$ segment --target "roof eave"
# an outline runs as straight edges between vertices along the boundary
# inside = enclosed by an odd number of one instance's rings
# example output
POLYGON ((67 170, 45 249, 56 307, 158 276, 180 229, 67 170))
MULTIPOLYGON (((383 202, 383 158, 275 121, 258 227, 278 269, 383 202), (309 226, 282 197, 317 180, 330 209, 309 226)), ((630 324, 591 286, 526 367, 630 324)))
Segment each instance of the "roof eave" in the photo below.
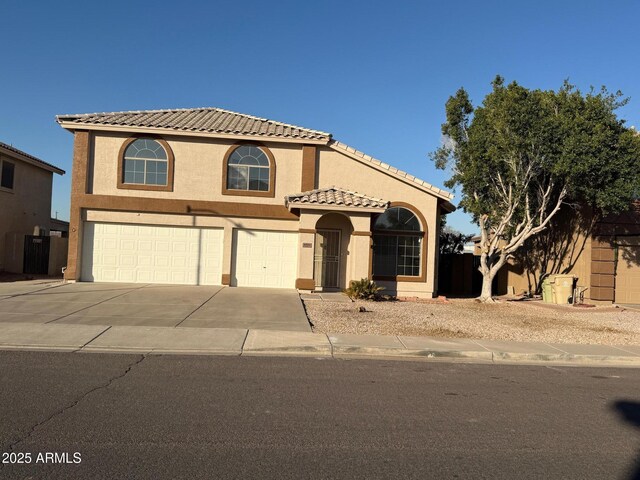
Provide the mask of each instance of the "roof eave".
POLYGON ((290 212, 295 209, 300 210, 329 210, 345 212, 377 213, 381 213, 385 211, 387 207, 364 207, 328 204, 314 204, 294 202, 287 202, 287 207, 290 212))
POLYGON ((79 130, 86 130, 131 133, 166 134, 164 135, 199 137, 214 138, 236 140, 240 138, 248 140, 267 142, 326 145, 331 141, 331 138, 323 139, 318 139, 299 137, 284 137, 264 135, 227 134, 223 133, 198 131, 159 127, 147 127, 125 126, 102 124, 79 123, 57 120, 62 128, 72 132, 79 130))
POLYGON ((14 150, 4 148, 1 144, 0 147, 0 152, 7 156, 19 159, 19 160, 42 169, 56 174, 63 175, 67 172, 55 166, 41 160, 37 160, 23 154, 14 150))
POLYGON ((439 203, 440 208, 446 212, 447 214, 452 213, 458 208, 450 202, 445 200, 440 200, 439 203))

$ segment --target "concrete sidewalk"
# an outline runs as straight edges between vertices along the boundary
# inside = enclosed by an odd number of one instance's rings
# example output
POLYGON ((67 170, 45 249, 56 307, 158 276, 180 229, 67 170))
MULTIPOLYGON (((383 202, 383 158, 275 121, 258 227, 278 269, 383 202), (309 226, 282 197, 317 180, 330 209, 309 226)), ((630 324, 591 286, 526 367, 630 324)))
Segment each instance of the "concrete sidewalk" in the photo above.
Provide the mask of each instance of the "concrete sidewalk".
POLYGON ((411 359, 451 360, 486 363, 541 363, 604 366, 640 366, 640 346, 617 346, 528 343, 502 341, 419 337, 332 334, 328 335, 305 332, 220 328, 143 327, 127 326, 99 326, 64 324, 37 325, 22 323, 0 323, 0 349, 34 349, 93 352, 131 352, 163 354, 195 354, 305 356, 342 358, 364 357, 411 359))

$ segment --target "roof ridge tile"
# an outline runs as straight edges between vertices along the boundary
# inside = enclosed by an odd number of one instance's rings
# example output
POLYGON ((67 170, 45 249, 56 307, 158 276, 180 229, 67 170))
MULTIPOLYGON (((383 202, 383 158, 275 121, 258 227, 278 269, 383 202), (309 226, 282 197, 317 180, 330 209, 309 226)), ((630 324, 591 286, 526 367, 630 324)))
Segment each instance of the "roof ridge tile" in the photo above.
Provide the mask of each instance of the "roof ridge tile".
MULTIPOLYGON (((56 116, 56 122, 85 123, 95 123, 105 125, 111 124, 116 125, 150 126, 158 128, 189 129, 202 131, 202 127, 192 126, 209 113, 223 114, 204 123, 212 127, 220 120, 221 128, 210 128, 211 131, 221 131, 226 127, 228 132, 233 132, 233 126, 241 124, 246 125, 245 129, 254 132, 262 130, 268 135, 275 136, 328 140, 332 137, 330 133, 252 115, 215 107, 199 107, 193 108, 142 110, 86 113, 82 114, 64 114, 56 116), (143 120, 156 118, 156 116, 161 117, 165 120, 171 120, 174 125, 163 125, 159 124, 149 125, 143 120), (190 113, 193 118, 185 125, 174 122, 189 116, 190 113), (255 123, 259 124, 262 128, 248 128, 255 123), (127 122, 127 117, 133 117, 134 122, 127 122), (224 120, 218 117, 226 117, 224 120), (172 114, 177 116, 172 118, 172 114)), ((247 133, 242 129, 238 129, 240 134, 247 133)))
POLYGON ((378 167, 388 171, 395 176, 409 181, 415 184, 422 186, 431 191, 437 194, 444 199, 448 201, 452 199, 454 195, 447 191, 432 185, 419 178, 409 174, 366 154, 355 149, 337 140, 333 139, 329 142, 328 146, 334 150, 349 154, 354 157, 361 158, 378 167))

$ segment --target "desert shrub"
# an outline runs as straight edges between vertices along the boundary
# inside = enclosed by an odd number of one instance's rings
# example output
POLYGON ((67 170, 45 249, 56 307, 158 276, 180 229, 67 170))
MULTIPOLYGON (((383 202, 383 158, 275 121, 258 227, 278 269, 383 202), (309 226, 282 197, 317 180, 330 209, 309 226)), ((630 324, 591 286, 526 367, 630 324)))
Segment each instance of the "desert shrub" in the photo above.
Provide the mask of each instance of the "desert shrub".
POLYGON ((384 287, 380 287, 373 281, 367 278, 363 278, 360 280, 355 280, 351 281, 349 287, 343 291, 351 300, 361 299, 368 300, 378 300, 381 298, 380 291, 384 290, 384 287))

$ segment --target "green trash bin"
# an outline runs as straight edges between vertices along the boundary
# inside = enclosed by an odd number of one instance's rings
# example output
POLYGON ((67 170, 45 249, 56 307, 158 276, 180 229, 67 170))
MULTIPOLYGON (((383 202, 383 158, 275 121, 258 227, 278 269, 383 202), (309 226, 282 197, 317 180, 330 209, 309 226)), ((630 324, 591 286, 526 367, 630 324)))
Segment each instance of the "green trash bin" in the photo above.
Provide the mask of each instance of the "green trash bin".
POLYGON ((555 275, 549 275, 545 277, 542 283, 542 294, 543 302, 548 303, 553 303, 554 301, 553 291, 554 279, 555 275))

